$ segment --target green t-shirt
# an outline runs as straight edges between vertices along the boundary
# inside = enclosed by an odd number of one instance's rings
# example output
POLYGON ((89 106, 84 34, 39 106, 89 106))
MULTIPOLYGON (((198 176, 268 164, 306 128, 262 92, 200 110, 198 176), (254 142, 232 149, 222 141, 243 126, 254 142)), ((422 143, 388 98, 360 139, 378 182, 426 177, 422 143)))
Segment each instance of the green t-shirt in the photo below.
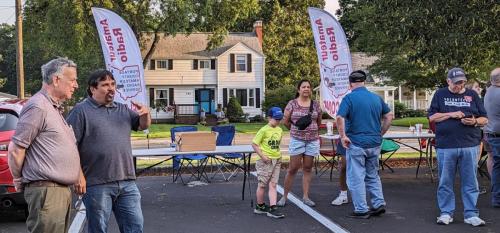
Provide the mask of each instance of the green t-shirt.
POLYGON ((281 157, 280 146, 282 135, 282 129, 278 126, 274 128, 268 125, 266 125, 260 129, 255 136, 252 142, 258 145, 264 154, 266 155, 271 159, 277 159, 281 157))

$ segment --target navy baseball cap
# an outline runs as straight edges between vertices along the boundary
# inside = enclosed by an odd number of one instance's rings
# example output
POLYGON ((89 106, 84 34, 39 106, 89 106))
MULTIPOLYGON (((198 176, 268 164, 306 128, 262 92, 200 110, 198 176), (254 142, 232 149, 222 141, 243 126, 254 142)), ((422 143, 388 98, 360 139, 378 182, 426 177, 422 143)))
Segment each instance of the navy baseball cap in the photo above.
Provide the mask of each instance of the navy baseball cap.
POLYGON ((454 68, 453 68, 448 71, 447 78, 451 80, 454 84, 455 83, 459 81, 467 81, 466 75, 463 69, 459 68, 460 67, 456 67, 454 68))
POLYGON ((281 109, 282 108, 276 107, 271 107, 268 111, 267 116, 272 118, 276 120, 281 120, 283 117, 283 113, 281 109))
POLYGON ((355 70, 357 71, 353 71, 349 76, 349 82, 351 83, 360 82, 364 82, 366 79, 366 73, 364 71, 360 70, 355 70))

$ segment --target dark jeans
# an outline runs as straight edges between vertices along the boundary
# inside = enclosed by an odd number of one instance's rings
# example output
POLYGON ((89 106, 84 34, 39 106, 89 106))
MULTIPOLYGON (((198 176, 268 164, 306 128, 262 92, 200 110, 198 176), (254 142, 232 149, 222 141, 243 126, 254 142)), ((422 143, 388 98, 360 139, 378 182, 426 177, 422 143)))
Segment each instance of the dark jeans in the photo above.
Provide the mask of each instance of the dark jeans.
POLYGON ((83 198, 86 209, 86 214, 88 221, 88 232, 93 233, 97 232, 102 233, 107 233, 108 224, 111 213, 113 211, 121 233, 143 233, 143 217, 141 207, 141 196, 137 187, 135 181, 117 181, 98 185, 87 186, 87 191, 83 198))
POLYGON ((493 167, 491 180, 492 186, 492 205, 496 207, 500 207, 500 137, 488 137, 488 142, 490 145, 492 149, 493 159, 493 167))

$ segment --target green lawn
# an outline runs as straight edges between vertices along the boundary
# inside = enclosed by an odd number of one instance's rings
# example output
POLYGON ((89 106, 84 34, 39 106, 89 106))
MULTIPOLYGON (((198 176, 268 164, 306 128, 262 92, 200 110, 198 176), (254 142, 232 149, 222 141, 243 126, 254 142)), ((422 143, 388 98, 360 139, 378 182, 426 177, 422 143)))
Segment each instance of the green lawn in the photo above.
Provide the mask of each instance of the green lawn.
POLYGON ((423 124, 423 128, 427 128, 428 130, 429 126, 428 121, 426 117, 410 117, 406 118, 396 119, 392 121, 392 125, 395 126, 409 127, 410 125, 413 126, 418 123, 423 124))
MULTIPOLYGON (((179 124, 151 124, 149 131, 150 131, 149 138, 166 138, 170 137, 170 128, 178 126, 186 126, 179 124)), ((233 125, 235 125, 237 134, 238 133, 255 134, 262 127, 268 123, 237 123, 233 125)), ((146 138, 146 134, 140 130, 139 132, 132 132, 131 136, 138 138, 146 138)), ((211 128, 206 126, 200 125, 196 125, 199 131, 210 131, 211 128)), ((280 126, 284 131, 288 131, 285 126, 280 126)))

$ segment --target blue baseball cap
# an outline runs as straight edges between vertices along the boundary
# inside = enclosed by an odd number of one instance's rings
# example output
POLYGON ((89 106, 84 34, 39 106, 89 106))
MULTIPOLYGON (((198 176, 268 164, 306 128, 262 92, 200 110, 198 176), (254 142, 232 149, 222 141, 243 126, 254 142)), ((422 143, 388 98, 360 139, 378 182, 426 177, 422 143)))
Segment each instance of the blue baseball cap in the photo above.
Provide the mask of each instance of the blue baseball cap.
POLYGON ((280 120, 283 119, 283 113, 281 109, 282 108, 276 107, 271 107, 268 111, 267 116, 272 118, 276 120, 280 120))
POLYGON ((456 67, 454 68, 453 68, 448 71, 447 78, 451 80, 454 84, 455 83, 459 81, 467 81, 466 75, 463 69, 459 68, 460 67, 456 67))

